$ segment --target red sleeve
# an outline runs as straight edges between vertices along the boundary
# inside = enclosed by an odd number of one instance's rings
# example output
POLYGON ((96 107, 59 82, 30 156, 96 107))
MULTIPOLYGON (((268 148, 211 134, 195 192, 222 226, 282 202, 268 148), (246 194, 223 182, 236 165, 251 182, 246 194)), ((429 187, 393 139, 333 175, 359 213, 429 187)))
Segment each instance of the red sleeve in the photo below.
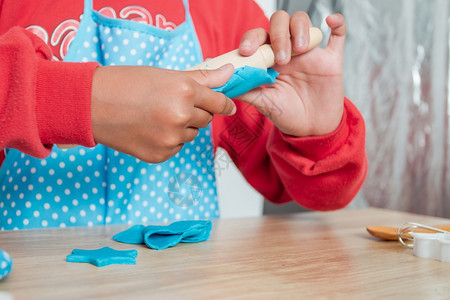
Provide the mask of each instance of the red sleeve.
POLYGON ((306 207, 315 210, 332 210, 345 207, 355 196, 363 184, 367 171, 367 161, 365 147, 365 127, 363 119, 356 107, 347 99, 345 99, 345 109, 342 120, 338 128, 329 135, 300 138, 285 135, 273 127, 268 139, 267 148, 271 163, 277 174, 256 180, 255 184, 277 180, 280 184, 266 190, 268 197, 276 202, 281 203, 294 200, 306 207))
POLYGON ((254 28, 262 27, 268 30, 269 26, 268 20, 259 6, 254 1, 248 0, 232 0, 222 1, 200 0, 190 0, 190 9, 194 24, 201 46, 204 58, 211 58, 235 49, 238 47, 243 34, 247 31, 254 28))
POLYGON ((236 115, 232 117, 215 117, 213 123, 213 134, 215 145, 226 150, 236 165, 250 184, 266 198, 274 203, 284 203, 293 200, 307 208, 315 210, 333 210, 345 207, 355 196, 363 184, 367 171, 367 164, 365 148, 365 128, 363 118, 357 109, 349 100, 345 99, 345 109, 341 123, 335 131, 327 135, 301 138, 289 136, 282 133, 269 121, 251 106, 239 102, 236 115))
MULTIPOLYGON (((367 172, 367 164, 365 148, 365 128, 363 118, 356 108, 349 100, 345 99, 345 109, 340 126, 332 133, 322 136, 299 138, 284 135, 266 118, 255 109, 247 104, 237 102, 237 114, 231 117, 215 116, 213 123, 213 136, 215 147, 220 147, 225 149, 249 183, 265 197, 273 202, 282 203, 293 200, 307 208, 315 210, 332 210, 344 207, 353 199, 363 183, 367 172)), ((214 7, 216 11, 205 12, 206 5, 199 5, 203 0, 192 1, 195 5, 192 13, 200 41, 205 57, 213 57, 237 48, 243 33, 252 28, 260 27, 268 29, 269 23, 262 12, 253 1, 234 0, 218 2, 214 7), (194 10, 198 4, 198 10, 194 10)))
POLYGON ((92 77, 98 63, 71 63, 51 61, 52 55, 49 48, 41 39, 19 27, 14 27, 0 37, 0 149, 9 148, 14 148, 33 156, 42 158, 49 154, 52 144, 77 144, 90 147, 95 145, 93 138, 91 124, 91 111, 90 106, 92 77))

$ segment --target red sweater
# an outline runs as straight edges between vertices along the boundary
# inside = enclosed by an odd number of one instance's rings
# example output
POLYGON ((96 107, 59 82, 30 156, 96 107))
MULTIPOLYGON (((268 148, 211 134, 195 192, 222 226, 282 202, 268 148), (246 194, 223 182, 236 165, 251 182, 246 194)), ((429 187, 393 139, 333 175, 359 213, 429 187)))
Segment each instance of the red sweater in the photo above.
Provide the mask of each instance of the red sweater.
MULTIPOLYGON (((0 0, 0 149, 15 148, 33 156, 42 158, 50 154, 53 144, 77 144, 89 147, 95 146, 92 133, 90 103, 92 78, 96 63, 74 63, 58 62, 66 52, 70 39, 74 35, 83 10, 83 1, 55 0, 40 1, 24 0, 0 0)), ((353 199, 363 183, 367 170, 365 147, 365 129, 362 117, 354 105, 345 98, 345 109, 341 124, 334 132, 325 136, 298 138, 284 135, 267 119, 249 105, 237 102, 237 114, 232 117, 216 116, 213 121, 213 146, 224 148, 251 185, 271 201, 281 203, 293 200, 308 208, 316 210, 331 210, 344 207, 353 199)), ((255 27, 268 28, 268 21, 261 10, 254 2, 247 0, 214 1, 208 0, 190 0, 190 10, 205 58, 213 57, 236 48, 244 32, 255 27)), ((181 0, 152 1, 146 0, 94 0, 94 9, 110 16, 132 19, 137 17, 149 24, 163 28, 176 26, 184 21, 184 8, 181 0)))

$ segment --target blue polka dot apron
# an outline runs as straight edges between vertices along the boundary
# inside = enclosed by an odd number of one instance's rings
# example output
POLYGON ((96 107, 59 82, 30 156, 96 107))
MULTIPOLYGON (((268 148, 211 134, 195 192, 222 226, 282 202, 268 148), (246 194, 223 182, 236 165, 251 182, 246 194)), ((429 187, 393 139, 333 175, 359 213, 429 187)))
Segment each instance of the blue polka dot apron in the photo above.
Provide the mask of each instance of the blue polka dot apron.
MULTIPOLYGON (((47 159, 37 159, 10 148, 0 171, 0 230, 47 227, 86 226, 109 224, 128 224, 172 221, 186 219, 207 219, 219 216, 216 192, 210 127, 200 130, 196 140, 186 144, 174 157, 163 163, 149 164, 101 145, 94 148, 77 147, 65 150, 55 147, 47 159)), ((171 31, 128 20, 108 18, 93 10, 92 0, 86 0, 84 13, 76 36, 64 60, 69 61, 96 61, 103 65, 143 65, 179 70, 185 69, 202 61, 201 51, 189 11, 187 0, 183 1, 186 12, 185 22, 171 31)))

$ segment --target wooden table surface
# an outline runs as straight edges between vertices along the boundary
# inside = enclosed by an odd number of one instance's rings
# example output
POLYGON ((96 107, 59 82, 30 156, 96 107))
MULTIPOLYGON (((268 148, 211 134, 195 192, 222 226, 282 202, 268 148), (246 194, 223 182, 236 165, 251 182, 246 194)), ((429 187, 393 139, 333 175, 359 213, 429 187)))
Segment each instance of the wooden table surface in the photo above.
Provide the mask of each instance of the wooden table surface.
POLYGON ((371 208, 363 210, 344 210, 326 213, 306 213, 238 219, 226 219, 214 221, 212 235, 208 241, 194 244, 184 243, 165 250, 152 250, 143 245, 132 245, 117 243, 110 237, 130 226, 115 226, 13 231, 0 232, 0 248, 10 253, 14 261, 13 269, 10 275, 0 282, 0 297, 8 295, 14 299, 248 299, 450 299, 450 263, 414 257, 411 250, 396 242, 384 242, 371 237, 364 229, 370 225, 398 226, 405 221, 413 221, 431 225, 450 223, 449 219, 443 219, 371 208), (137 265, 112 265, 99 268, 87 263, 67 263, 64 258, 75 248, 86 249, 96 249, 105 246, 120 250, 138 249, 137 265))

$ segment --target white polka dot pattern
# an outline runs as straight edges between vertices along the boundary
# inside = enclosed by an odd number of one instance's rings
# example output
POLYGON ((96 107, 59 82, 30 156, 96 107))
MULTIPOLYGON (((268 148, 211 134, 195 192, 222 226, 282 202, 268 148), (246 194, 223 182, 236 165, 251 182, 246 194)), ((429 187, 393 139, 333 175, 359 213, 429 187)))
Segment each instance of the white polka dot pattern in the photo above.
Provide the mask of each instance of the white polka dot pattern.
MULTIPOLYGON (((100 145, 91 149, 80 147, 64 150, 55 147, 49 157, 42 160, 36 159, 15 150, 9 150, 5 161, 0 171, 0 230, 45 227, 87 226, 106 224, 164 222, 185 219, 206 219, 219 217, 213 165, 213 151, 211 143, 210 128, 200 130, 198 137, 192 142, 185 145, 179 153, 166 162, 159 164, 148 164, 132 157, 100 145)), ((73 61, 97 61, 104 65, 141 65, 180 70, 190 67, 201 60, 200 50, 191 20, 188 13, 184 23, 173 31, 169 31, 130 21, 106 19, 94 12, 92 20, 88 15, 84 15, 78 32, 66 58, 73 61)))
POLYGON ((11 271, 13 262, 11 256, 5 251, 1 249, 0 250, 0 280, 1 280, 7 276, 11 271))

